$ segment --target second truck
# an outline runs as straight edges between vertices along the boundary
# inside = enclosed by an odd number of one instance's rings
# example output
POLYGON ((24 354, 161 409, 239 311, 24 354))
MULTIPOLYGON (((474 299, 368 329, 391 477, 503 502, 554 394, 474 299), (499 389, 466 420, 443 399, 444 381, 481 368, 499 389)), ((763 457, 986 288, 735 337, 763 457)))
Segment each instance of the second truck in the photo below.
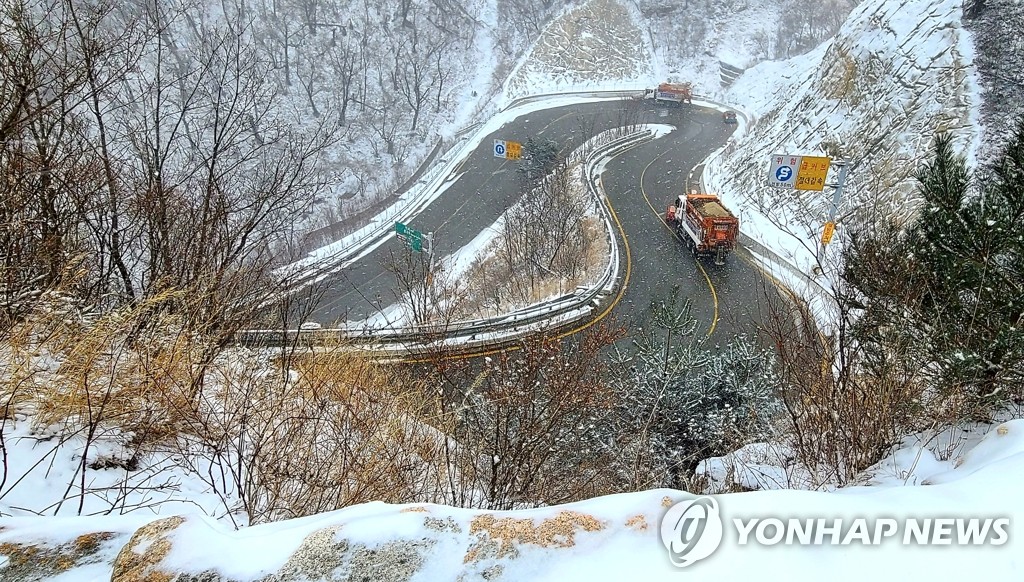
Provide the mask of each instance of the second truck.
POLYGON ((693 191, 687 194, 680 195, 669 207, 666 214, 666 221, 683 240, 695 256, 713 256, 716 264, 724 264, 726 255, 735 249, 739 231, 739 220, 724 206, 715 194, 703 194, 693 191))
POLYGON ((689 83, 660 83, 656 89, 649 89, 645 91, 645 97, 653 99, 656 103, 680 106, 683 104, 692 104, 692 85, 689 83))

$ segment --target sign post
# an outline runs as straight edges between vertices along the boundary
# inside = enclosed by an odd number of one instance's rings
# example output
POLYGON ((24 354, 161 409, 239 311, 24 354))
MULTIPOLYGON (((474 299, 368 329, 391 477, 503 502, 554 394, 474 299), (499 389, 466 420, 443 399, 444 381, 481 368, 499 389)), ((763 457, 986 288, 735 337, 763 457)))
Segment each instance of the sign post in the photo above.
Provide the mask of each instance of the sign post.
POLYGON ((841 199, 848 168, 846 162, 839 160, 834 163, 839 169, 838 181, 834 184, 827 184, 826 179, 833 162, 828 156, 799 156, 787 154, 776 154, 772 156, 768 176, 768 185, 777 188, 806 191, 823 191, 825 187, 833 188, 833 197, 828 219, 823 229, 817 259, 820 266, 823 252, 833 238, 836 225, 835 221, 841 199))
POLYGON ((433 286, 433 277, 435 270, 434 239, 434 232, 428 232, 424 237, 427 242, 428 262, 428 268, 426 280, 428 286, 433 286))
POLYGON ((833 189, 833 198, 828 221, 825 226, 823 234, 822 243, 823 248, 830 242, 835 226, 835 220, 841 200, 843 189, 847 175, 848 169, 847 163, 843 161, 839 161, 835 163, 840 168, 838 179, 835 184, 827 185, 833 189))

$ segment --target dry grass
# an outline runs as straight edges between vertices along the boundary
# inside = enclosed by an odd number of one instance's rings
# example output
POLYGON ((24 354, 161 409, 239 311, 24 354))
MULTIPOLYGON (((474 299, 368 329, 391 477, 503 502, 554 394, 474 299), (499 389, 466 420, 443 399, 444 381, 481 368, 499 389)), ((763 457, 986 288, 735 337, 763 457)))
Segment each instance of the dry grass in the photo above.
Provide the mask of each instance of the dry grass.
POLYGON ((87 425, 107 421, 127 431, 135 431, 152 420, 154 407, 177 408, 182 387, 193 385, 195 378, 194 366, 201 351, 207 347, 181 331, 175 332, 175 321, 160 320, 152 327, 160 332, 139 332, 140 324, 151 308, 167 298, 162 296, 132 310, 116 312, 92 319, 74 318, 59 310, 41 309, 31 318, 15 328, 2 356, 10 365, 0 387, 5 403, 4 417, 21 412, 34 414, 34 421, 42 426, 60 424, 77 431, 87 425))
POLYGON ((648 525, 646 517, 642 514, 639 514, 628 519, 625 523, 626 527, 638 532, 644 532, 648 530, 648 525))
POLYGON ((477 538, 464 557, 464 563, 470 563, 486 558, 513 556, 518 553, 517 544, 529 544, 547 548, 568 548, 574 546, 577 531, 593 532, 603 530, 606 525, 592 516, 572 511, 562 511, 553 517, 543 520, 538 524, 528 518, 521 519, 509 517, 499 518, 491 514, 482 514, 474 518, 470 526, 470 534, 477 538))
POLYGON ((574 292, 577 286, 594 284, 605 270, 610 251, 605 224, 599 217, 587 216, 579 227, 588 241, 582 272, 575 276, 557 277, 542 271, 526 295, 520 294, 514 280, 520 267, 510 264, 501 251, 503 243, 500 237, 486 248, 481 259, 475 261, 464 277, 465 294, 458 307, 457 316, 463 318, 476 318, 500 315, 561 294, 574 292))
MULTIPOLYGON (((579 349, 561 353, 557 346, 542 341, 529 350, 527 361, 507 360, 492 375, 459 377, 453 370, 429 380, 411 379, 414 372, 381 365, 340 344, 310 352, 295 350, 226 349, 160 307, 172 299, 183 305, 182 295, 169 295, 130 309, 73 321, 71 326, 59 325, 69 317, 62 310, 47 310, 15 331, 5 348, 11 365, 5 372, 6 416, 28 415, 53 448, 72 447, 79 461, 63 495, 46 511, 84 510, 84 500, 110 499, 112 511, 136 510, 128 501, 118 506, 112 496, 165 498, 159 482, 126 483, 162 469, 168 458, 222 499, 222 514, 239 525, 310 515, 368 501, 444 503, 476 507, 531 499, 570 500, 605 492, 605 468, 595 452, 568 464, 553 461, 556 427, 577 427, 581 415, 607 408, 607 391, 598 377, 600 347, 619 337, 610 329, 604 342, 583 340, 579 349), (467 410, 450 408, 452 401, 440 392, 454 393, 484 378, 473 427, 467 426, 467 410), (539 389, 530 378, 553 368, 559 369, 542 391, 550 406, 535 417, 524 416, 528 394, 539 389), (120 490, 91 491, 92 470, 122 469, 125 476, 120 490), (530 429, 521 443, 515 431, 490 444, 492 412, 530 429), (118 458, 96 455, 100 443, 116 445, 118 458), (517 458, 515 451, 533 446, 537 453, 517 458), (502 378, 522 376, 522 385, 506 385, 502 378), (495 471, 490 460, 496 454, 507 460, 495 471)), ((22 475, 7 475, 6 487, 17 487, 22 475)), ((437 369, 453 364, 438 360, 437 369)))
POLYGON ((117 537, 112 532, 97 532, 80 536, 70 542, 58 544, 36 541, 23 543, 15 542, 0 543, 0 555, 5 556, 7 561, 0 565, 0 578, 7 580, 40 580, 52 578, 77 566, 96 561, 96 555, 103 543, 117 537))
POLYGON ((837 45, 832 49, 835 53, 829 75, 833 81, 827 84, 827 99, 849 99, 854 103, 859 102, 860 96, 855 92, 858 70, 857 62, 852 58, 844 47, 837 45))
MULTIPOLYGON (((222 498, 228 515, 243 510, 252 522, 306 515, 375 499, 398 502, 414 499, 431 500, 425 489, 447 472, 438 466, 440 433, 419 419, 428 415, 425 402, 412 394, 407 381, 340 344, 314 354, 283 352, 275 358, 266 350, 223 350, 211 338, 187 329, 180 318, 159 313, 166 295, 131 309, 60 325, 66 314, 48 309, 14 329, 3 349, 7 366, 2 377, 3 419, 28 417, 43 432, 57 436, 48 446, 85 446, 64 500, 78 504, 88 493, 87 471, 118 466, 129 472, 145 469, 154 452, 177 455, 185 470, 206 481, 222 498), (90 448, 99 440, 121 444, 126 458, 94 459, 90 448)), ((20 475, 7 475, 7 486, 16 486, 20 475)))
POLYGON ((776 305, 768 316, 768 335, 776 342, 779 371, 786 387, 782 394, 786 412, 786 431, 801 465, 807 468, 811 482, 799 485, 814 487, 830 484, 845 485, 862 471, 880 460, 905 436, 929 425, 953 421, 962 410, 949 414, 952 402, 929 392, 919 364, 913 357, 913 346, 887 347, 895 357, 870 362, 868 353, 843 324, 829 337, 820 336, 807 309, 803 310, 803 328, 796 329, 784 319, 792 317, 776 305))

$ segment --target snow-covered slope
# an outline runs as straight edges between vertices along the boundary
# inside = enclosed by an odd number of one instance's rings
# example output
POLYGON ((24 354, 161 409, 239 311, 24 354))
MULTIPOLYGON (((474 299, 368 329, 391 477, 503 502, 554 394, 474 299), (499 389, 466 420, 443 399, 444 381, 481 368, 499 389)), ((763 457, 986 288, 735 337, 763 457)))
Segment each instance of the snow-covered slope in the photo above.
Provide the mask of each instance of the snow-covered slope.
MULTIPOLYGON (((1018 489, 1024 470, 1024 419, 998 426, 951 469, 917 486, 849 488, 835 492, 773 491, 719 495, 716 499, 724 519, 722 545, 708 557, 682 571, 672 565, 661 535, 661 520, 672 504, 693 497, 681 491, 657 490, 598 498, 575 504, 515 512, 487 512, 432 505, 371 503, 316 516, 231 531, 218 523, 195 517, 171 517, 148 523, 88 519, 7 519, 0 530, 0 575, 6 580, 58 579, 68 581, 107 579, 117 582, 146 580, 261 581, 334 580, 677 580, 687 574, 718 580, 764 579, 769 580, 963 580, 983 575, 989 579, 1018 580, 1024 573, 1020 550, 1024 504, 1018 489), (823 534, 820 545, 763 545, 753 533, 744 546, 736 518, 748 525, 753 518, 845 520, 839 535, 823 534), (994 533, 981 537, 993 544, 962 544, 956 523, 937 545, 907 544, 906 519, 1009 519, 1003 526, 1008 539, 994 533), (893 534, 873 542, 841 545, 857 517, 872 525, 883 518, 895 520, 893 534), (128 539, 126 522, 140 528, 128 539)), ((761 539, 775 535, 768 526, 761 539)))
MULTIPOLYGON (((806 56, 755 67, 726 92, 717 91, 717 60, 757 61, 750 42, 762 14, 777 14, 775 3, 760 13, 754 5, 717 31, 740 29, 731 40, 702 40, 697 46, 712 53, 688 61, 672 51, 633 10, 597 0, 585 8, 603 7, 620 16, 600 34, 591 33, 575 66, 554 46, 532 51, 538 62, 523 61, 507 87, 506 101, 527 92, 641 86, 669 76, 697 81, 698 90, 742 107, 750 118, 737 138, 709 168, 708 186, 723 193, 742 214, 746 231, 806 268, 828 200, 821 193, 793 199, 762 186, 769 155, 778 151, 804 154, 837 151, 854 165, 843 216, 850 221, 854 210, 895 208, 907 216, 913 210, 912 172, 936 129, 952 129, 971 152, 978 144, 978 87, 971 68, 972 50, 961 24, 959 2, 951 0, 864 1, 836 38, 806 56), (762 210, 784 208, 775 221, 797 231, 791 237, 765 217, 762 210), (652 61, 629 72, 621 63, 652 55, 652 61), (614 53, 614 66, 586 64, 614 53)), ((594 499, 573 505, 516 512, 492 513, 429 505, 361 505, 327 514, 233 531, 224 523, 196 515, 154 522, 155 516, 0 519, 0 580, 188 580, 493 579, 677 579, 657 531, 667 505, 688 495, 678 491, 660 490, 594 499)), ((872 486, 831 492, 765 491, 717 496, 726 517, 1010 517, 1013 521, 1009 544, 1003 547, 917 548, 891 543, 881 548, 735 547, 736 531, 728 529, 724 549, 690 569, 699 576, 726 580, 756 576, 768 579, 959 579, 983 575, 1012 580, 1021 578, 1020 522, 1024 507, 1018 493, 1024 473, 1024 423, 1016 420, 994 430, 982 444, 962 456, 941 460, 921 450, 903 450, 877 466, 877 473, 898 474, 900 479, 871 478, 872 486)), ((210 491, 192 493, 188 483, 169 486, 182 490, 182 504, 165 506, 164 512, 197 512, 210 491)), ((571 44, 574 11, 571 18, 549 28, 550 38, 571 44)), ((70 451, 57 462, 69 465, 81 459, 70 451)), ((467 119, 478 110, 469 107, 458 116, 467 119)), ((23 503, 12 495, 2 503, 23 503)))
POLYGON ((722 194, 729 205, 739 210, 743 231, 803 270, 810 273, 818 239, 832 203, 829 191, 798 194, 765 186, 771 154, 828 155, 849 161, 850 173, 839 212, 839 230, 857 220, 892 215, 905 220, 913 215, 915 192, 913 175, 919 161, 929 153, 930 143, 937 131, 951 131, 958 145, 972 161, 980 140, 980 87, 972 65, 973 47, 961 21, 960 0, 910 0, 906 2, 867 0, 856 8, 835 38, 806 55, 784 61, 763 63, 744 73, 725 95, 724 101, 742 108, 749 122, 708 169, 705 186, 722 194))
POLYGON ((507 100, 544 93, 614 89, 641 88, 650 85, 652 76, 650 47, 637 23, 637 15, 617 0, 591 0, 563 13, 544 29, 535 44, 519 62, 505 84, 504 93, 507 100))
POLYGON ((982 159, 988 158, 1004 145, 1013 128, 1024 116, 1024 30, 1024 3, 1019 0, 965 0, 964 5, 965 24, 972 33, 977 54, 976 63, 985 92, 982 120, 986 128, 982 159))
MULTIPOLYGON (((692 82, 698 94, 718 99, 722 97, 720 62, 743 70, 771 57, 776 43, 773 36, 779 34, 777 23, 786 11, 785 0, 754 2, 750 0, 728 0, 712 3, 670 3, 648 0, 625 2, 617 0, 590 0, 566 9, 545 28, 535 44, 517 63, 504 86, 505 101, 529 95, 548 93, 613 89, 645 89, 664 81, 692 82)), ((841 18, 846 6, 846 0, 835 0, 830 19, 841 18)))

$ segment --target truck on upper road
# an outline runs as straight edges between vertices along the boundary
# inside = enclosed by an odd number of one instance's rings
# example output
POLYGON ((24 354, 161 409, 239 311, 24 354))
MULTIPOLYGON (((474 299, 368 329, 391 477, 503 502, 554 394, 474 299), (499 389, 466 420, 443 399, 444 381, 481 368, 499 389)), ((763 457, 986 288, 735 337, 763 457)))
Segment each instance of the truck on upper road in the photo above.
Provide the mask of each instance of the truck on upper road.
POLYGON ((692 87, 690 83, 660 83, 656 89, 648 89, 645 93, 645 97, 654 99, 656 103, 664 103, 679 106, 685 103, 692 104, 692 87))
POLYGON ((684 241, 695 256, 714 256, 716 264, 724 265, 726 255, 734 250, 739 232, 739 220, 724 206, 717 195, 698 192, 694 190, 687 194, 679 195, 668 208, 666 215, 666 221, 684 241))

